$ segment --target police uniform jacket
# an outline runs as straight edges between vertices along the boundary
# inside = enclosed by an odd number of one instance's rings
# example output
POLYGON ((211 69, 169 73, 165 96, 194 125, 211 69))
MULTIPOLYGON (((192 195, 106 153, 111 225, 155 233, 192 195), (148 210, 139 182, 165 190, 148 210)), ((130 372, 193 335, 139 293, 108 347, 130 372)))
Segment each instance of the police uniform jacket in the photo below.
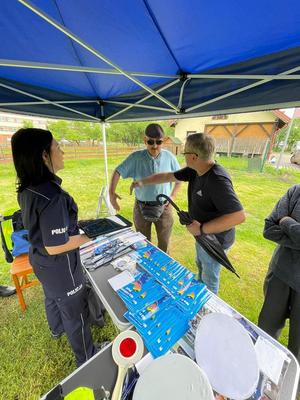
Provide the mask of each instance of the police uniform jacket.
POLYGON ((61 187, 61 179, 57 177, 52 181, 45 182, 37 186, 27 188, 18 194, 18 199, 22 213, 22 217, 25 228, 29 230, 29 239, 30 245, 29 257, 31 264, 36 275, 43 285, 46 296, 51 297, 61 297, 73 295, 83 287, 84 279, 78 249, 55 255, 49 255, 44 247, 62 245, 68 242, 70 236, 77 235, 79 232, 77 224, 78 207, 72 197, 65 191, 61 187))

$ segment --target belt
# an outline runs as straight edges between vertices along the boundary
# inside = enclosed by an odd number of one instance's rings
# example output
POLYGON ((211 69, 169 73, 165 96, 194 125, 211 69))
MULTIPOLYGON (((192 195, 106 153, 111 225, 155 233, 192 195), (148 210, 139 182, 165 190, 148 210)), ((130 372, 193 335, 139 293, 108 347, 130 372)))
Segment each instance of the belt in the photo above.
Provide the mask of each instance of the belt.
POLYGON ((168 201, 161 202, 155 201, 141 201, 136 199, 137 202, 144 205, 155 206, 164 204, 168 201))

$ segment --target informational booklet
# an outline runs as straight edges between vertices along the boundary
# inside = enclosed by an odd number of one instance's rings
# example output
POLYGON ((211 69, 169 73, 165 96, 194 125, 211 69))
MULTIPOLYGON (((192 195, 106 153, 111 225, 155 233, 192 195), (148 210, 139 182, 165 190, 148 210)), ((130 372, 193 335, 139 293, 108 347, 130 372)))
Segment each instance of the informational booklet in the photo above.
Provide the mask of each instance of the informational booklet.
POLYGON ((110 284, 114 291, 118 291, 120 289, 124 287, 135 280, 134 276, 128 271, 124 271, 119 274, 109 279, 108 280, 109 284, 110 284))

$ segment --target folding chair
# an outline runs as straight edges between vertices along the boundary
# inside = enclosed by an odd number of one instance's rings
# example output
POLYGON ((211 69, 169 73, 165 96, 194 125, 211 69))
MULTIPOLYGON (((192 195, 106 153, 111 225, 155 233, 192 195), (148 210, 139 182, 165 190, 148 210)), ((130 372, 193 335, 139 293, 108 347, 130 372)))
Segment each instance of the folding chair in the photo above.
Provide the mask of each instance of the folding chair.
POLYGON ((23 294, 23 290, 36 285, 40 282, 36 279, 31 279, 30 275, 33 274, 33 270, 29 260, 28 254, 23 254, 13 257, 12 253, 13 245, 11 238, 11 236, 14 230, 13 223, 13 215, 16 210, 9 209, 5 211, 4 215, 0 216, 0 229, 2 245, 3 250, 5 254, 5 258, 7 262, 12 264, 10 271, 16 290, 16 292, 22 311, 25 311, 26 305, 23 294))

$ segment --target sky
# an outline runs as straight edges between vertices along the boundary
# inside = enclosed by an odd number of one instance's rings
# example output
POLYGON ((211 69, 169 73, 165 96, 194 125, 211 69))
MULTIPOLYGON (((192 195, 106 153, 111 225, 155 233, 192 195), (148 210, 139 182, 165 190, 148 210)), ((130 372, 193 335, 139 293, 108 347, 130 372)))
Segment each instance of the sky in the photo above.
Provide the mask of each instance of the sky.
POLYGON ((300 108, 290 108, 286 109, 281 109, 281 111, 285 113, 288 117, 292 118, 294 115, 294 118, 300 118, 300 108), (294 114, 294 110, 296 110, 295 115, 294 114))

